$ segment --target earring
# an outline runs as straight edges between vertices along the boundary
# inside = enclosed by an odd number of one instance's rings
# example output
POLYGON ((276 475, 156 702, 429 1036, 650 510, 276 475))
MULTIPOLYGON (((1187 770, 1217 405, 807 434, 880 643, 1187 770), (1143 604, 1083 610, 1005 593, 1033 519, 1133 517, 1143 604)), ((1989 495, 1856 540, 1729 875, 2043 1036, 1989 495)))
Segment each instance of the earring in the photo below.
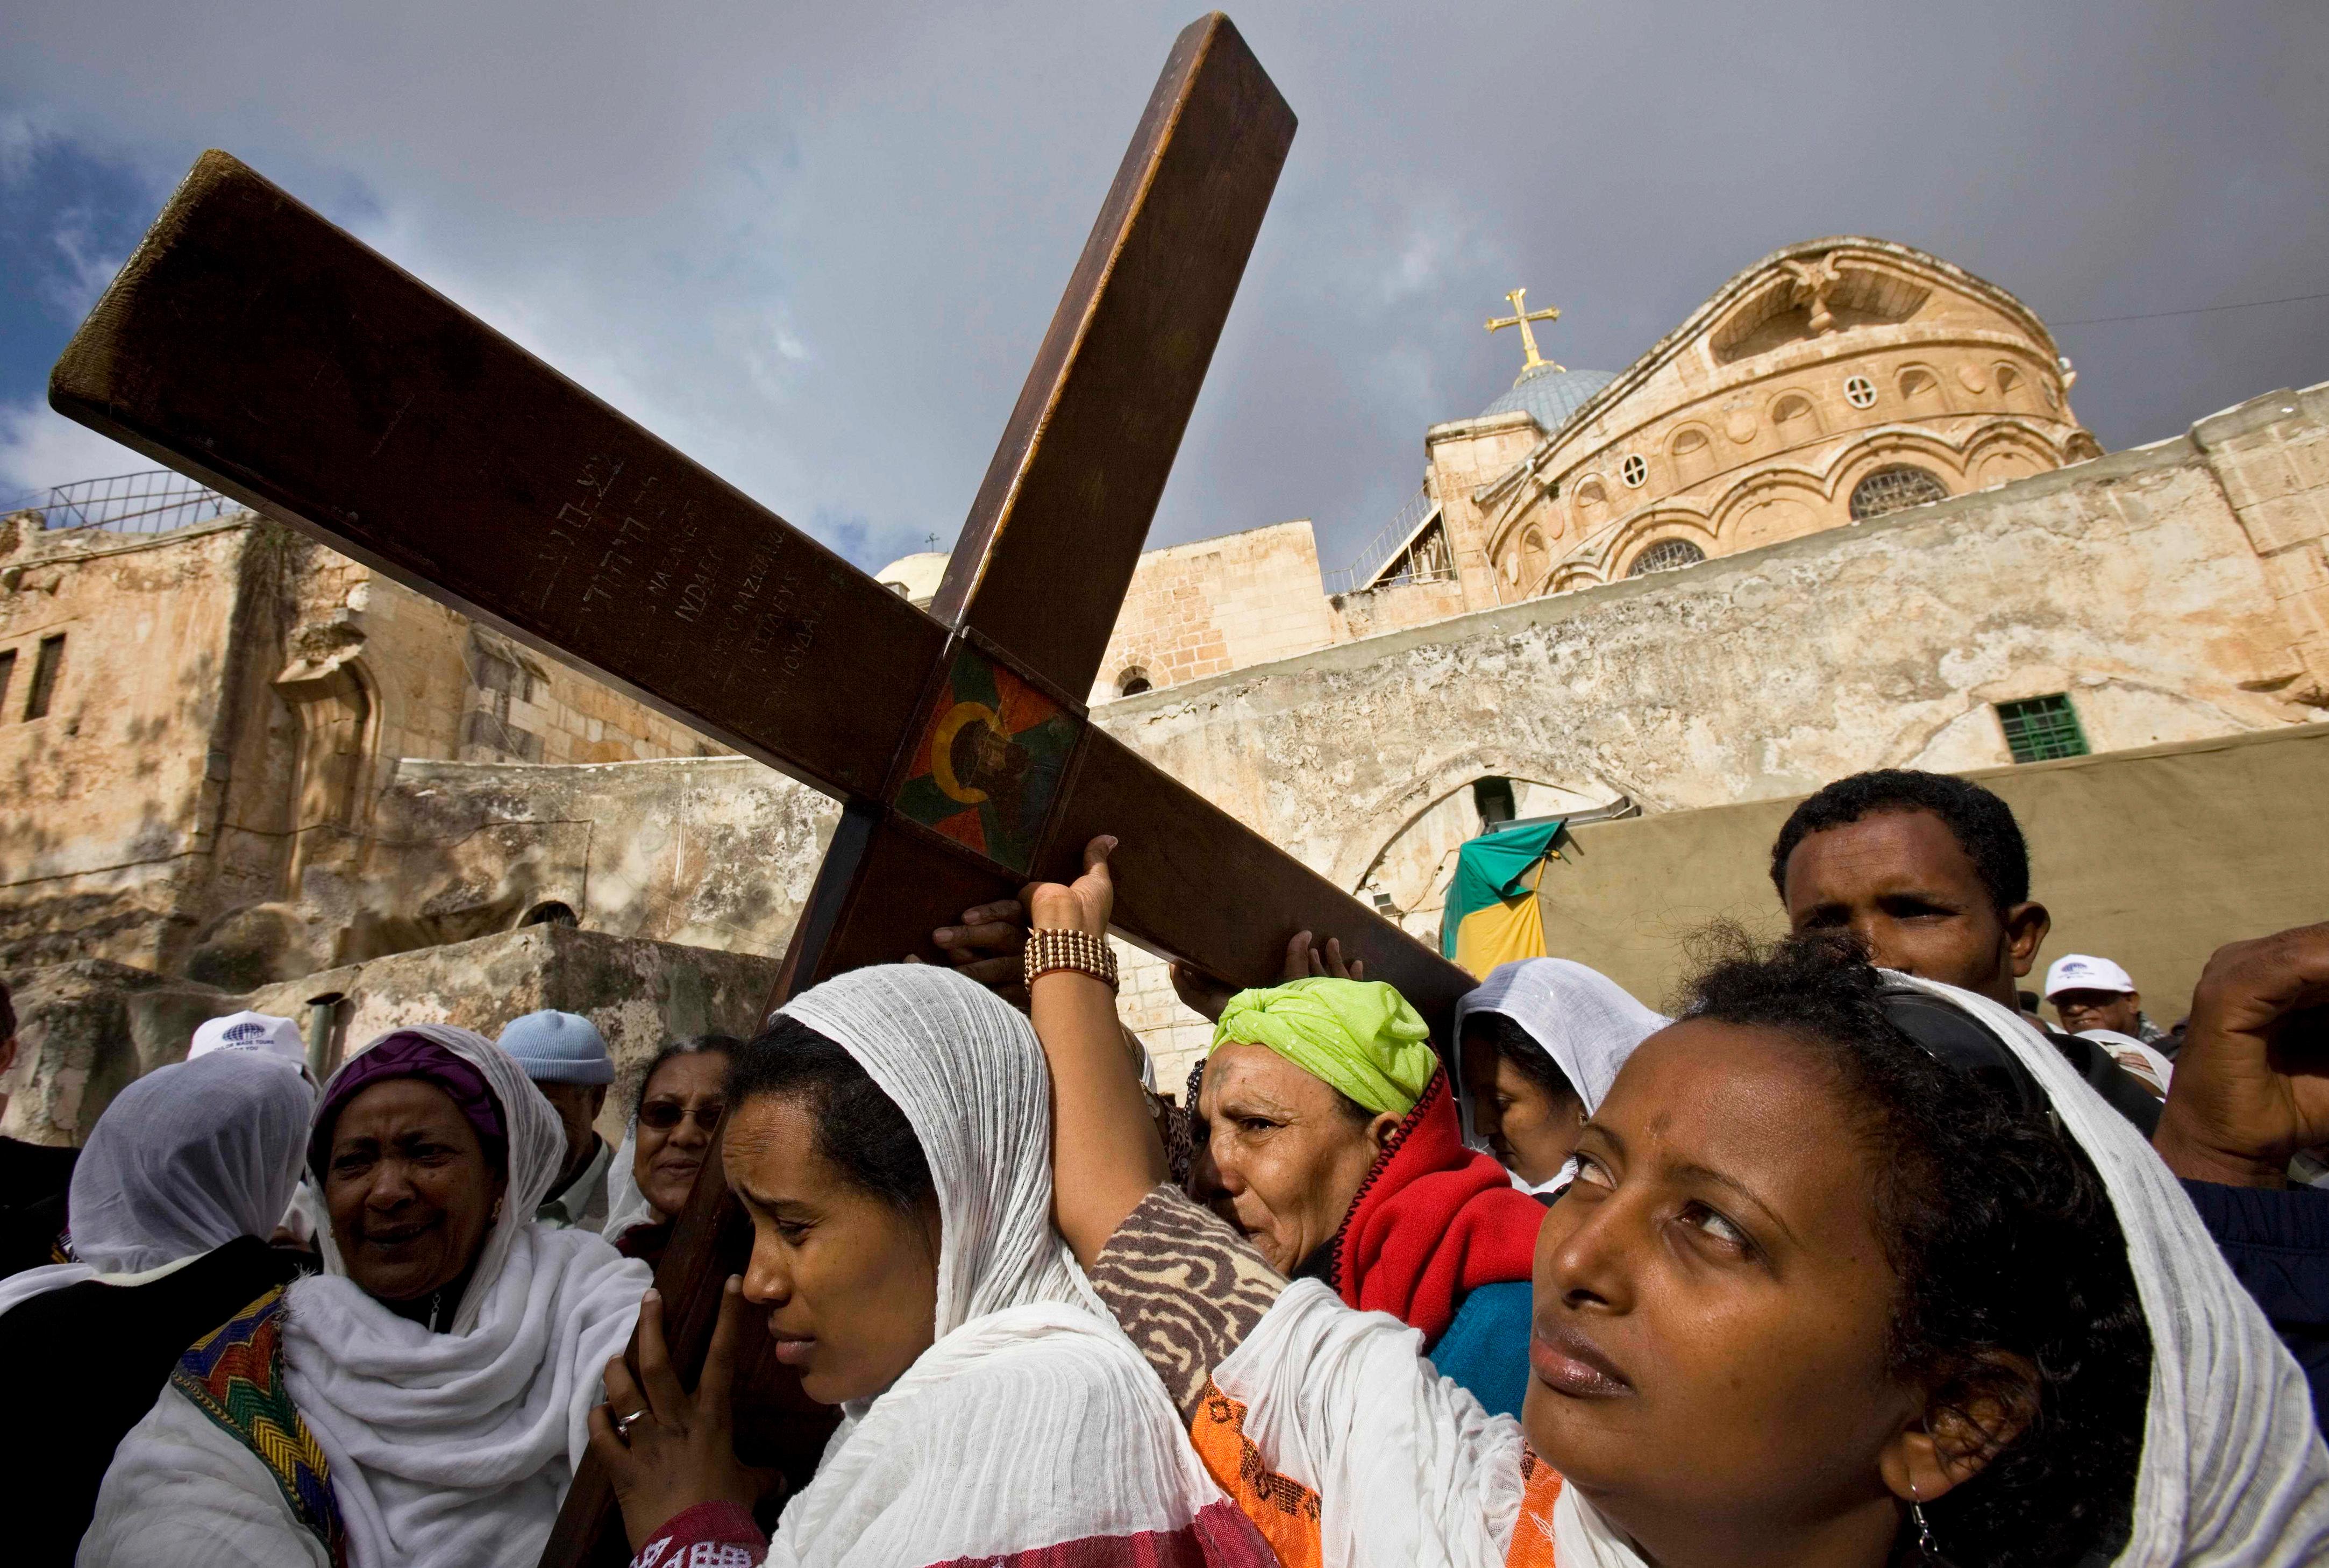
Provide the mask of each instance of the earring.
POLYGON ((1938 1550, 1912 1480, 1911 1517, 1918 1533, 1917 1557, 1921 1568, 1954 1568, 1953 1564, 1938 1550))
POLYGON ((494 1203, 489 1218, 491 1222, 497 1223, 502 1216, 504 1198, 497 1196, 494 1203))

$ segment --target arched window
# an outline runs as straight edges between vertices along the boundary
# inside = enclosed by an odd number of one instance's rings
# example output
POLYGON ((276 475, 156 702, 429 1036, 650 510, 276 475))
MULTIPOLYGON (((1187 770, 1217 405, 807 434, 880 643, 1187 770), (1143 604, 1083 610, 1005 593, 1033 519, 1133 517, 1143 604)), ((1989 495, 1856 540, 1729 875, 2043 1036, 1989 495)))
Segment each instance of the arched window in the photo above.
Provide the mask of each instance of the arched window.
POLYGON ((1636 556, 1627 574, 1629 578, 1694 565, 1706 560, 1703 550, 1689 540, 1670 538, 1655 543, 1636 556))
POLYGON ((1863 410, 1872 407, 1877 400, 1877 390, 1873 383, 1864 376, 1855 375, 1847 379, 1843 387, 1845 398, 1852 407, 1863 410))
POLYGON ((1853 487, 1849 503, 1850 515, 1855 521, 1870 519, 1947 498, 1948 491, 1940 480, 1924 469, 1905 464, 1882 468, 1866 476, 1853 487))
POLYGON ((1817 430, 1817 423, 1811 401, 1801 393, 1793 393, 1782 397, 1772 406, 1773 423, 1784 440, 1804 439, 1817 430))
POLYGON ((1125 670, 1117 679, 1118 696, 1129 696, 1153 690, 1153 682, 1146 670, 1138 666, 1133 666, 1125 670))
POLYGON ((2031 405, 2026 383, 2021 373, 2011 364, 2000 364, 1995 370, 1995 384, 2000 398, 2009 409, 2026 410, 2031 405))
POLYGON ((1900 379, 1900 394, 1904 401, 1914 410, 1929 410, 1940 403, 1940 393, 1938 380, 1929 370, 1919 365, 1904 371, 1900 379))
POLYGON ((1578 487, 1575 498, 1577 505, 1581 509, 1589 509, 1601 507, 1607 504, 1606 488, 1598 478, 1591 478, 1582 482, 1578 487))
POLYGON ((576 912, 566 902, 552 901, 537 904, 528 911, 520 922, 522 926, 550 925, 570 927, 579 926, 579 918, 576 912))

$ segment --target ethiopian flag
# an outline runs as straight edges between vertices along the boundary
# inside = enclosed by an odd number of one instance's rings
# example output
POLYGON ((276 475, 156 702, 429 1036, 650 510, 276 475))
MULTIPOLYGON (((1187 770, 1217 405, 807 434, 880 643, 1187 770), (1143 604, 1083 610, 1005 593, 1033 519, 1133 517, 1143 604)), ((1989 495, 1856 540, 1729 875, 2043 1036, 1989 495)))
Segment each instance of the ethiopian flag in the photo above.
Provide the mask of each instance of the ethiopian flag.
POLYGON ((1504 962, 1545 955, 1537 886, 1544 862, 1563 826, 1561 818, 1490 832, 1463 844, 1444 910, 1442 930, 1443 955, 1478 978, 1504 962))

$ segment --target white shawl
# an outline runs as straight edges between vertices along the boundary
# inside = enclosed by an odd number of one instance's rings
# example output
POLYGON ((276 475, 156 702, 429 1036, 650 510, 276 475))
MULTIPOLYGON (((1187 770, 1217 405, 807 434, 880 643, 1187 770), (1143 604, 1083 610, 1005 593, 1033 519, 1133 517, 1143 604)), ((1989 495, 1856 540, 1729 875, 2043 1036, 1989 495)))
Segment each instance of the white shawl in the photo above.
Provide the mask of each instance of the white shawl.
POLYGON ((625 1136, 617 1149, 608 1176, 608 1214, 599 1233, 610 1242, 618 1242, 628 1229, 665 1218, 646 1196, 636 1181, 637 1125, 635 1114, 627 1125, 625 1136))
MULTIPOLYGON (((1502 964, 1457 1003, 1456 1027, 1459 1042, 1465 1019, 1476 1012, 1494 1013, 1512 1019, 1547 1053, 1579 1094, 1589 1115, 1596 1110, 1627 1060, 1642 1041, 1672 1021, 1645 1006, 1610 978, 1582 964, 1563 959, 1539 958, 1502 964)), ((1457 1073, 1461 1125, 1468 1147, 1485 1148, 1474 1131, 1474 1103, 1467 1082, 1457 1073)), ((1532 1187, 1514 1175, 1514 1185, 1547 1194, 1567 1185, 1575 1167, 1572 1160, 1550 1180, 1532 1187)))
MULTIPOLYGON (((2121 1568, 2279 1568, 2320 1561, 2329 1536, 2329 1466, 2302 1374, 2230 1270, 2174 1177, 2136 1131, 2090 1089, 2037 1031, 2010 1010, 1961 990, 1910 979, 1966 1010, 2003 1038, 2030 1069, 2105 1183, 2123 1231, 2154 1346, 2152 1383, 2129 1544, 2117 1560, 2121 1568)), ((1321 1493, 1324 1559, 1328 1565, 1501 1564, 1522 1520, 1519 1422, 1485 1414, 1475 1398, 1420 1361, 1419 1337, 1383 1315, 1353 1313, 1315 1280, 1290 1286, 1213 1375, 1223 1392, 1249 1405, 1245 1430, 1271 1467, 1321 1493)), ((1642 1558, 1572 1488, 1562 1489, 1550 1522, 1562 1568, 1642 1568, 1642 1558)))
MULTIPOLYGON (((564 1133, 556 1114, 513 1060, 481 1035, 426 1025, 391 1032, 421 1034, 477 1067, 501 1107, 509 1139, 509 1180, 505 1197, 449 1332, 437 1333, 392 1314, 346 1278, 335 1247, 325 1245, 328 1275, 295 1283, 288 1296, 284 1349, 292 1399, 325 1453, 355 1568, 437 1564, 529 1566, 538 1558, 588 1438, 587 1412, 601 1400, 602 1366, 626 1345, 651 1274, 644 1263, 621 1259, 596 1234, 540 1226, 531 1218, 564 1159, 564 1133)), ((318 1544, 297 1525, 257 1459, 172 1389, 117 1450, 79 1559, 81 1563, 284 1564, 321 1561, 318 1544)))
POLYGON ((812 1483, 786 1506, 768 1560, 770 1564, 925 1564, 1031 1551, 1092 1537, 1190 1530, 1209 1507, 1206 1524, 1264 1549, 1201 1466, 1155 1377, 1104 1310, 1051 1223, 1050 1090, 1043 1055, 1027 1020, 981 987, 942 968, 900 965, 853 970, 804 993, 783 1011, 844 1047, 903 1112, 922 1147, 938 1196, 942 1227, 933 1345, 882 1395, 849 1404, 812 1483))
POLYGON ((68 1223, 77 1262, 31 1269, 0 1281, 0 1313, 35 1295, 98 1277, 126 1283, 193 1259, 240 1236, 269 1237, 297 1183, 315 1095, 297 1069, 279 1060, 243 1052, 225 1052, 158 1068, 123 1089, 101 1115, 75 1166, 68 1196, 68 1223))

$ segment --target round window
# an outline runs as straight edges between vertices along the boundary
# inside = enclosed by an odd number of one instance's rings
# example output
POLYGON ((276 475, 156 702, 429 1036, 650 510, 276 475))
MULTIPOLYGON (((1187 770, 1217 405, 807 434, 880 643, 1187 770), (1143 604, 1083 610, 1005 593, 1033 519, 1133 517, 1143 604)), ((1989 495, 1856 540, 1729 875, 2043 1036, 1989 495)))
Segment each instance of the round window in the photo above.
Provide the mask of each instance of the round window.
POLYGON ((1859 409, 1866 409, 1872 406, 1876 400, 1877 392, 1873 383, 1864 376, 1853 375, 1844 383, 1844 394, 1851 406, 1859 409))
POLYGON ((1643 458, 1637 455, 1626 457, 1620 468, 1621 477, 1628 486, 1638 487, 1645 483, 1646 477, 1646 466, 1643 458))

